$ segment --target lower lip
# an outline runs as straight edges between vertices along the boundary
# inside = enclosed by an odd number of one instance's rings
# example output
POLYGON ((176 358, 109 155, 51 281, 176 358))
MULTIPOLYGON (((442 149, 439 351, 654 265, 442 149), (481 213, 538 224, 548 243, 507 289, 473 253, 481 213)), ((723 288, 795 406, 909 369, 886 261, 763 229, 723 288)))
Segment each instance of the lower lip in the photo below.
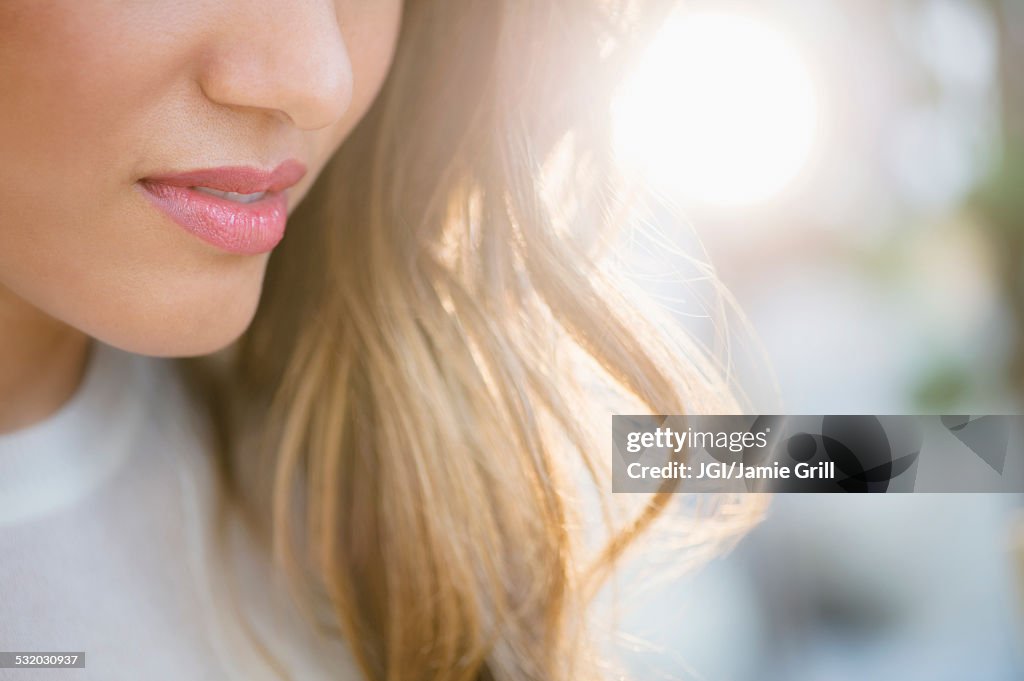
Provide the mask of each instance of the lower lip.
POLYGON ((287 195, 282 191, 270 191, 260 200, 249 203, 241 203, 186 187, 144 181, 139 184, 153 203, 179 225, 204 241, 220 249, 231 253, 250 255, 267 253, 277 246, 284 236, 287 217, 287 195))

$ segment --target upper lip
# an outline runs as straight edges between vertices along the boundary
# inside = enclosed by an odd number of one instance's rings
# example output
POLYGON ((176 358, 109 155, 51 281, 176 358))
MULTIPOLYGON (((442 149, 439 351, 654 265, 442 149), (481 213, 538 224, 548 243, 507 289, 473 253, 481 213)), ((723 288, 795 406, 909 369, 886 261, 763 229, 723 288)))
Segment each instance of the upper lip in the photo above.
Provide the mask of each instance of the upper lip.
POLYGON ((204 187, 218 191, 245 194, 282 191, 298 183, 306 173, 306 167, 298 160, 290 159, 269 170, 248 166, 229 166, 199 169, 181 172, 147 176, 142 181, 146 182, 183 187, 204 187))

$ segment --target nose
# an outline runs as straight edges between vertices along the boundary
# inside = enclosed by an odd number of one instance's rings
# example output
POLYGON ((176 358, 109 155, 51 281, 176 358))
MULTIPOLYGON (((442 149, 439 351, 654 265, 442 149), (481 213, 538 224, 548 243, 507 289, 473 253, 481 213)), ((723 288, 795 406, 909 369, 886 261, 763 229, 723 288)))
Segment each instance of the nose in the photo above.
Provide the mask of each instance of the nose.
POLYGON ((270 111, 285 118, 302 130, 315 130, 330 126, 342 117, 351 103, 353 88, 352 66, 332 0, 248 0, 229 4, 237 10, 221 21, 222 29, 212 33, 199 75, 199 86, 210 101, 229 107, 270 111))

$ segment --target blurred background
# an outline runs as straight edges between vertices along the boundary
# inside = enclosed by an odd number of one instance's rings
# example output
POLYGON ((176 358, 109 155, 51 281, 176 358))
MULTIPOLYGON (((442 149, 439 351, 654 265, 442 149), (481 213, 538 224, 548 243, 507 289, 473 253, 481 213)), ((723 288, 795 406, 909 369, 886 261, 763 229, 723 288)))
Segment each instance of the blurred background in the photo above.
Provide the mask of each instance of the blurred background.
MULTIPOLYGON (((778 394, 763 373, 764 357, 734 338, 733 367, 756 412, 804 414, 1019 413, 1024 399, 1024 67, 1024 0, 709 0, 682 2, 621 90, 616 109, 616 144, 624 168, 639 173, 685 216, 687 225, 666 219, 646 244, 633 235, 625 246, 641 256, 637 279, 699 337, 715 343, 699 269, 690 272, 656 242, 661 238, 690 251, 703 248, 752 325, 777 378, 778 394)), ((646 607, 629 621, 629 630, 666 652, 653 667, 651 652, 639 645, 630 656, 638 678, 682 678, 721 681, 888 679, 1024 680, 1021 578, 1013 557, 1022 499, 1016 495, 915 495, 887 497, 777 496, 766 519, 733 553, 657 595, 654 619, 646 607)))

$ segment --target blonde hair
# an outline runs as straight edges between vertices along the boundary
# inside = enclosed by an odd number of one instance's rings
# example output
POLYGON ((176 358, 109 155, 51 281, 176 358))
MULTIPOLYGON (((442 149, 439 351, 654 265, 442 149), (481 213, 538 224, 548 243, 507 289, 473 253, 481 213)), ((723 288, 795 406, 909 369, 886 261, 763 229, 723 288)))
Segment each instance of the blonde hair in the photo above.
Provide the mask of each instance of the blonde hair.
MULTIPOLYGON (((733 413, 739 408, 712 363, 696 346, 671 340, 664 325, 645 323, 596 264, 603 228, 619 222, 622 207, 613 179, 608 121, 611 90, 632 49, 670 4, 579 0, 450 0, 408 3, 392 72, 373 108, 343 145, 293 218, 288 237, 270 261, 262 304, 222 385, 225 476, 290 575, 325 602, 368 680, 587 679, 583 609, 623 552, 669 503, 671 487, 647 500, 636 516, 609 528, 609 539, 596 551, 586 551, 576 507, 574 468, 585 470, 598 493, 608 491, 601 464, 610 457, 606 410, 594 424, 582 375, 599 378, 652 413, 685 413, 691 405, 712 413, 733 413), (557 155, 562 200, 554 199, 544 163, 557 155)), ((734 536, 760 514, 760 505, 730 503, 730 515, 708 537, 734 536)))

